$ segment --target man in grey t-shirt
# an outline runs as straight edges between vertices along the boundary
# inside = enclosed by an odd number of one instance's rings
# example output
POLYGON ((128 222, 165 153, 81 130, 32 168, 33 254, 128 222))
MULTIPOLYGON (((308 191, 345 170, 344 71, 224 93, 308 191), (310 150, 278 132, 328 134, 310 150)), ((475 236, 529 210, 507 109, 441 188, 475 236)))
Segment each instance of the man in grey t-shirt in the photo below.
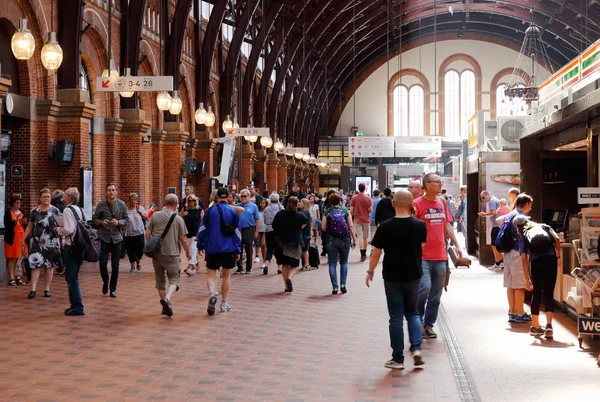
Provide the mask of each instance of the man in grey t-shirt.
POLYGON ((479 212, 479 216, 488 218, 486 224, 487 225, 491 225, 491 244, 494 255, 495 261, 494 269, 501 270, 504 268, 503 257, 501 253, 497 251, 495 244, 496 238, 499 232, 499 227, 496 221, 497 215, 497 211, 500 206, 500 201, 488 191, 485 190, 480 193, 480 197, 487 205, 487 212, 479 212))
POLYGON ((146 239, 150 239, 151 236, 162 236, 173 214, 176 214, 174 219, 162 243, 160 255, 152 260, 155 273, 156 285, 160 298, 160 302, 163 307, 162 314, 172 317, 173 311, 170 301, 174 293, 178 290, 181 285, 179 259, 180 253, 179 244, 184 250, 188 260, 191 259, 191 255, 186 236, 188 232, 184 220, 177 214, 178 200, 176 195, 172 194, 168 194, 165 199, 165 209, 154 213, 148 222, 145 235, 146 239), (166 277, 169 281, 169 286, 166 290, 166 277))

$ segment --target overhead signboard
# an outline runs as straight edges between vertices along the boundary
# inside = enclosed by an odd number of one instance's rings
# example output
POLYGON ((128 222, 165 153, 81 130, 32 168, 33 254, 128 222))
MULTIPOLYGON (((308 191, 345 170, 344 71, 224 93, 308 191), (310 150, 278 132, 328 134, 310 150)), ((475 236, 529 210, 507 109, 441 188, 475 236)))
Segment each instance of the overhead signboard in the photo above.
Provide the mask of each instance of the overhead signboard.
POLYGON ((121 77, 96 77, 96 90, 102 92, 137 92, 150 91, 154 92, 169 91, 173 90, 173 76, 125 76, 121 77))
POLYGON ((380 137, 367 136, 363 137, 348 137, 349 156, 355 158, 384 157, 394 157, 394 137, 380 137))
POLYGON ((252 127, 242 127, 238 128, 233 128, 226 130, 226 134, 230 136, 256 136, 260 137, 265 136, 270 136, 270 131, 268 127, 262 127, 258 128, 252 127))
POLYGON ((600 204, 600 187, 581 187, 577 189, 578 199, 578 204, 600 204))
POLYGON ((297 153, 308 154, 310 153, 310 149, 307 147, 286 147, 285 149, 284 147, 283 153, 289 155, 293 155, 297 153))
POLYGON ((424 175, 425 169, 425 165, 421 164, 399 164, 393 168, 396 175, 403 177, 413 177, 420 176, 424 175))
POLYGON ((407 137, 388 137, 395 140, 395 156, 408 158, 413 157, 441 157, 442 153, 442 138, 435 136, 411 136, 407 137))

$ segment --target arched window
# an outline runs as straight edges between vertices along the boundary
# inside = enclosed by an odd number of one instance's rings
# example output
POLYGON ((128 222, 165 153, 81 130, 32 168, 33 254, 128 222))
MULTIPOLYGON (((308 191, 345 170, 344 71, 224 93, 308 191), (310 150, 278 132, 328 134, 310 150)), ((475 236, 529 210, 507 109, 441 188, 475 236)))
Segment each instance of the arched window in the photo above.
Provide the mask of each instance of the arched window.
POLYGON ((474 115, 475 111, 475 75, 473 71, 469 70, 464 70, 460 76, 460 100, 461 118, 459 136, 467 136, 467 128, 469 119, 474 115))
POLYGON ((405 86, 399 85, 394 88, 393 94, 394 132, 394 136, 408 136, 408 103, 409 99, 408 90, 405 86))
POLYGON ((413 85, 409 91, 409 122, 410 136, 424 136, 424 91, 421 85, 413 85))
MULTIPOLYGON (((512 98, 512 99, 505 95, 506 84, 500 84, 496 90, 496 116, 523 116, 527 115, 527 106, 525 101, 521 98, 512 98)), ((518 87, 523 87, 523 85, 518 85, 518 87)))
POLYGON ((459 119, 460 111, 460 78, 458 72, 454 70, 451 70, 446 73, 444 85, 445 95, 445 107, 444 111, 445 115, 445 136, 459 136, 460 130, 460 123, 459 119))

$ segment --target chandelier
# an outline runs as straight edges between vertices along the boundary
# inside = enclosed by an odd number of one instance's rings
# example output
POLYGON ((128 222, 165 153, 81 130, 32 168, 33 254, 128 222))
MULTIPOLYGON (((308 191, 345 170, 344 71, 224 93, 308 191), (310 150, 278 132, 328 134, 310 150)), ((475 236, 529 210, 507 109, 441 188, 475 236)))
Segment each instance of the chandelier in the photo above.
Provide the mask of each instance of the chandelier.
POLYGON ((542 40, 542 32, 539 27, 532 22, 527 29, 511 79, 505 90, 505 95, 510 98, 520 98, 529 103, 539 99, 539 86, 554 72, 545 46, 542 40))

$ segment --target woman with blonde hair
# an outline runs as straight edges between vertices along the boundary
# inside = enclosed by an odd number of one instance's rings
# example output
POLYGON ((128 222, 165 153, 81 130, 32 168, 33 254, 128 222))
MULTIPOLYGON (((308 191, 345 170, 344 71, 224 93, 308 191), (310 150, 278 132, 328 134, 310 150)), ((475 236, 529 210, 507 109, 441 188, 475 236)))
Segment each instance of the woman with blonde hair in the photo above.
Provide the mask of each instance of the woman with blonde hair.
POLYGON ((212 191, 209 197, 209 208, 215 205, 219 202, 217 198, 217 189, 216 189, 212 191))
POLYGON ((148 219, 147 213, 143 206, 138 205, 138 195, 135 193, 131 193, 128 198, 127 207, 127 212, 129 219, 127 224, 124 229, 124 242, 131 267, 129 272, 133 272, 141 270, 141 260, 143 256, 143 251, 145 243, 144 233, 145 231, 145 223, 148 219))
POLYGON ((196 239, 200 226, 203 215, 203 211, 199 206, 198 200, 196 196, 191 194, 186 197, 186 208, 180 212, 180 215, 184 221, 188 232, 186 236, 188 244, 190 250, 191 258, 188 262, 188 266, 184 271, 189 277, 196 273, 198 264, 197 257, 197 243, 196 239))

